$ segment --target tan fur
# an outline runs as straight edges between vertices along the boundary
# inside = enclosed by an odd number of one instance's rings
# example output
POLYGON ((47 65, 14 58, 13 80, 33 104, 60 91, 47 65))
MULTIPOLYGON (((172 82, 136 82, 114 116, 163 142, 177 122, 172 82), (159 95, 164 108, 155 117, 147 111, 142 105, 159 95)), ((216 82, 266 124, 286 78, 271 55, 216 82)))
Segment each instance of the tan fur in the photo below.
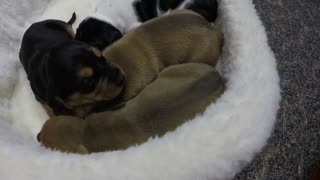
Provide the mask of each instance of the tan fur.
POLYGON ((79 72, 79 76, 83 78, 87 78, 92 76, 94 72, 92 68, 88 67, 82 67, 79 72))
MULTIPOLYGON (((85 93, 75 92, 71 95, 64 101, 60 98, 59 97, 55 97, 57 101, 58 101, 68 108, 73 110, 75 115, 78 117, 84 118, 85 117, 91 113, 92 109, 95 105, 96 102, 107 101, 117 96, 122 92, 123 88, 118 86, 113 83, 108 83, 107 79, 103 80, 100 80, 93 91, 89 93, 85 93)), ((42 104, 42 105, 44 109, 50 117, 52 117, 56 116, 56 115, 52 109, 46 104, 42 104)), ((89 72, 84 72, 87 73, 89 72)), ((119 106, 121 105, 120 103, 119 106)))
MULTIPOLYGON (((102 53, 106 58, 120 68, 127 78, 125 93, 125 98, 128 102, 125 106, 114 111, 108 111, 92 115, 83 120, 68 116, 54 117, 48 120, 39 134, 40 140, 48 147, 57 148, 64 151, 77 152, 93 152, 126 148, 131 145, 145 142, 150 137, 156 135, 162 135, 167 132, 173 130, 184 122, 194 117, 197 113, 201 112, 223 92, 224 88, 223 82, 220 76, 214 69, 221 51, 222 41, 222 34, 214 29, 206 20, 197 14, 190 11, 180 10, 168 15, 149 21, 128 34, 108 48, 102 53), (63 126, 71 127, 72 130, 60 130, 63 126), (66 136, 68 140, 61 138, 66 136)), ((85 98, 76 93, 68 102, 75 105, 85 103, 86 99, 93 99, 94 95, 90 94, 85 98)), ((87 106, 79 106, 80 111, 88 111, 87 106)))
POLYGON ((66 29, 68 33, 71 37, 73 39, 75 39, 75 35, 76 35, 71 25, 68 25, 66 28, 66 29))
POLYGON ((120 88, 114 84, 113 83, 109 83, 101 80, 100 81, 97 85, 94 91, 90 93, 85 94, 77 92, 70 96, 66 102, 69 106, 75 107, 81 105, 88 104, 86 103, 91 103, 97 101, 105 100, 109 100, 121 93, 122 88, 120 88))
POLYGON ((79 117, 84 117, 88 115, 94 105, 94 102, 109 100, 117 96, 121 93, 122 89, 123 88, 119 88, 116 84, 106 82, 101 80, 98 84, 93 92, 85 94, 84 93, 76 92, 71 95, 66 101, 65 103, 67 107, 69 106, 73 108, 75 112, 75 114, 79 117))
POLYGON ((141 93, 131 100, 123 107, 114 111, 108 111, 88 116, 86 119, 82 120, 69 116, 53 117, 46 122, 38 136, 40 141, 47 147, 56 148, 63 151, 80 153, 89 152, 96 152, 110 150, 124 149, 134 144, 139 144, 144 142, 149 138, 156 135, 161 136, 167 132, 175 130, 178 126, 194 117, 197 114, 204 111, 208 105, 217 99, 224 90, 224 82, 217 71, 209 65, 198 63, 186 63, 186 64, 170 66, 161 72, 156 80, 143 89, 141 93))
POLYGON ((91 48, 91 49, 94 54, 98 57, 101 57, 102 56, 102 52, 98 49, 94 47, 91 48))
POLYGON ((134 97, 148 84, 154 80, 163 69, 172 65, 194 62, 207 64, 213 67, 216 65, 221 50, 222 42, 222 34, 213 28, 210 23, 206 21, 203 17, 191 11, 185 10, 178 10, 168 15, 153 19, 148 21, 129 33, 109 47, 104 50, 103 54, 107 59, 120 68, 127 78, 126 86, 123 99, 128 100, 134 97))
POLYGON ((65 116, 57 116, 54 118, 58 121, 56 122, 63 121, 63 123, 57 123, 54 121, 47 121, 44 125, 41 131, 45 131, 47 133, 40 133, 37 138, 42 140, 42 145, 46 147, 51 147, 53 146, 58 149, 61 150, 68 152, 77 152, 83 154, 89 153, 88 152, 87 148, 83 146, 82 140, 82 136, 84 129, 84 124, 80 119, 70 116, 68 116, 68 120, 65 120, 65 116), (64 136, 65 132, 69 132, 68 136, 64 136), (63 138, 64 143, 60 143, 60 142, 63 138), (54 136, 56 138, 50 138, 54 136))
MULTIPOLYGON (((213 28, 210 23, 206 21, 203 17, 191 11, 185 10, 173 11, 170 15, 156 18, 145 23, 129 33, 109 47, 103 51, 103 56, 121 69, 126 76, 126 83, 124 91, 124 101, 127 101, 139 94, 144 87, 156 79, 157 75, 164 69, 172 65, 187 63, 191 62, 204 63, 214 67, 220 54, 222 43, 222 34, 213 28)), ((63 103, 74 109, 78 117, 83 117, 90 113, 91 106, 95 102, 115 97, 122 91, 122 87, 118 88, 116 85, 98 86, 94 92, 86 94, 82 94, 76 92, 72 95, 63 103)), ((93 47, 92 52, 100 58, 101 52, 93 47)), ((87 69, 79 73, 83 76, 88 76, 91 74, 87 69)))

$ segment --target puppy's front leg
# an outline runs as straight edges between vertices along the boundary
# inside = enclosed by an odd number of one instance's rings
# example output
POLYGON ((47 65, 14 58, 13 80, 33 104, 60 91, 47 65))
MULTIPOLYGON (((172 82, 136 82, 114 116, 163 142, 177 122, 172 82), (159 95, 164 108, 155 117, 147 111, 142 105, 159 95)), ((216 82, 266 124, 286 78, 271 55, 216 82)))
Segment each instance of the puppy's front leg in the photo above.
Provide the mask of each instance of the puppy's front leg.
POLYGON ((70 152, 84 154, 90 153, 83 143, 83 137, 85 125, 82 119, 76 117, 70 116, 57 116, 53 117, 46 121, 37 137, 39 142, 46 147, 66 152, 70 152))

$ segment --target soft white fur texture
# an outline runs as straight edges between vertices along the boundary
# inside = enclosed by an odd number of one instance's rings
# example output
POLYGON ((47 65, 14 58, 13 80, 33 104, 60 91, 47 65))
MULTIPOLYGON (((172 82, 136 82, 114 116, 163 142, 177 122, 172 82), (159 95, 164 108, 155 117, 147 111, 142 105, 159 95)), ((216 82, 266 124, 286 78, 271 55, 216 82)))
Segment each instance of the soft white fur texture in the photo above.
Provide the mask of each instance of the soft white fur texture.
POLYGON ((92 13, 97 1, 87 0, 54 0, 48 6, 47 1, 37 0, 4 0, 1 6, 1 20, 0 63, 0 156, 0 180, 68 180, 72 179, 83 180, 161 180, 230 179, 262 149, 271 133, 279 106, 280 96, 279 79, 276 69, 276 61, 268 45, 265 30, 257 15, 251 0, 221 0, 219 4, 219 21, 225 37, 225 44, 221 61, 222 72, 228 80, 226 91, 218 101, 209 106, 203 114, 184 124, 173 132, 167 133, 164 137, 151 139, 146 143, 121 151, 99 153, 88 155, 79 155, 62 153, 40 147, 35 138, 43 122, 46 115, 35 101, 30 89, 23 70, 18 74, 19 63, 18 58, 18 52, 22 35, 25 29, 36 16, 44 11, 44 15, 39 19, 51 18, 68 19, 73 11, 76 11, 79 17, 78 22, 88 14, 92 13), (13 91, 14 84, 18 84, 13 91), (44 10, 47 4, 49 9, 44 10), (37 7, 39 11, 34 12, 37 7))
POLYGON ((136 16, 135 12, 132 5, 135 0, 99 0, 94 11, 89 17, 96 18, 100 20, 102 20, 112 25, 117 28, 120 32, 124 34, 128 32, 141 24, 136 16))

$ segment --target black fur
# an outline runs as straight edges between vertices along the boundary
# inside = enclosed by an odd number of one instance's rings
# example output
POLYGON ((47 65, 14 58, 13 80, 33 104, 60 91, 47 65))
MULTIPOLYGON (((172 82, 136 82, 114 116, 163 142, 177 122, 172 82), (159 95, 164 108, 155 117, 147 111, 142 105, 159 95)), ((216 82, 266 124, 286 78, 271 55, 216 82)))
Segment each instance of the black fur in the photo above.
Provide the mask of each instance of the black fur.
POLYGON ((171 10, 175 9, 182 3, 183 3, 184 0, 159 0, 159 4, 158 5, 160 10, 164 12, 165 12, 171 9, 171 10))
POLYGON ((76 15, 74 11, 71 18, 67 23, 67 24, 72 25, 76 20, 76 15))
POLYGON ((218 13, 217 14, 218 9, 218 4, 216 0, 195 0, 191 3, 187 3, 186 7, 185 8, 193 11, 196 12, 201 15, 205 18, 208 19, 206 20, 213 23, 216 20, 218 13))
POLYGON ((65 98, 75 92, 87 93, 93 90, 99 78, 117 79, 119 74, 114 73, 119 71, 117 68, 107 62, 103 57, 99 57, 94 54, 92 50, 92 46, 82 42, 73 40, 73 38, 68 29, 75 20, 75 14, 74 14, 68 23, 58 20, 47 20, 35 23, 28 28, 23 37, 19 55, 20 60, 25 70, 31 86, 37 100, 43 104, 48 104, 53 110, 56 115, 66 114, 73 115, 73 109, 67 106, 64 102, 65 98), (78 75, 79 69, 84 66, 94 68, 94 75, 91 77, 86 79, 78 75))
POLYGON ((136 0, 133 5, 135 12, 140 22, 144 22, 153 18, 158 17, 157 9, 159 8, 162 12, 166 12, 171 9, 175 9, 184 1, 182 0, 159 0, 159 2, 156 0, 136 0))
MULTIPOLYGON (((116 27, 109 23, 92 17, 89 17, 80 23, 79 27, 77 28, 76 35, 76 40, 82 41, 87 43, 96 47, 102 51, 106 47, 110 45, 122 37, 122 34, 116 27)), ((144 22, 157 16, 157 0, 138 0, 133 2, 132 7, 135 11, 137 17, 140 22, 144 22)), ((160 8, 162 11, 166 11, 169 9, 174 9, 184 0, 161 0, 159 3, 160 8)))
MULTIPOLYGON (((77 28, 76 37, 77 40, 85 42, 96 47, 101 50, 110 45, 122 37, 121 32, 115 27, 111 24, 95 18, 89 17, 80 23, 79 27, 77 28)), ((176 9, 185 1, 183 0, 135 0, 132 5, 136 15, 139 21, 142 22, 158 17, 157 10, 158 8, 163 12, 176 9)), ((217 16, 217 4, 216 0, 194 0, 190 3, 187 3, 185 8, 192 10, 198 13, 204 17, 210 22, 214 22, 217 16)))
POLYGON ((102 51, 103 49, 122 37, 122 35, 120 31, 112 25, 106 22, 99 20, 95 18, 90 17, 83 21, 82 21, 77 29, 76 34, 76 39, 87 43, 98 48, 98 49, 102 51))
POLYGON ((157 16, 157 13, 155 0, 138 0, 134 2, 133 5, 134 10, 137 17, 140 22, 144 22, 153 18, 157 16))
MULTIPOLYGON (((157 8, 159 8, 162 12, 166 12, 170 10, 173 10, 177 8, 182 4, 184 0, 159 0, 159 4, 156 0, 136 0, 134 4, 134 9, 138 18, 140 22, 144 22, 151 19, 159 16, 157 12, 157 8)), ((217 10, 218 4, 216 0, 193 0, 185 5, 184 9, 188 9, 198 13, 208 20, 209 22, 213 22, 216 20, 217 16, 217 10)))

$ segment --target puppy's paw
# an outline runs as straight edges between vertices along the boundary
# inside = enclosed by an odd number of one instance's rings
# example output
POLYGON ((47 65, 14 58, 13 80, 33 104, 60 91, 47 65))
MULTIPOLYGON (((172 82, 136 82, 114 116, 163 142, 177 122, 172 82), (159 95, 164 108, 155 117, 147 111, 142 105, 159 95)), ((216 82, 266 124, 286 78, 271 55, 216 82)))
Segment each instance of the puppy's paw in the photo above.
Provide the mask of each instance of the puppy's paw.
POLYGON ((44 146, 49 148, 56 149, 61 151, 68 152, 84 154, 88 154, 89 152, 85 145, 83 143, 83 139, 84 123, 81 119, 71 116, 56 116, 46 121, 37 137, 38 141, 44 146))
POLYGON ((216 30, 217 37, 220 43, 223 43, 224 39, 224 35, 220 30, 216 30))
POLYGON ((216 35, 218 42, 220 46, 219 45, 220 49, 220 53, 221 52, 224 45, 224 34, 219 30, 215 30, 216 35))

